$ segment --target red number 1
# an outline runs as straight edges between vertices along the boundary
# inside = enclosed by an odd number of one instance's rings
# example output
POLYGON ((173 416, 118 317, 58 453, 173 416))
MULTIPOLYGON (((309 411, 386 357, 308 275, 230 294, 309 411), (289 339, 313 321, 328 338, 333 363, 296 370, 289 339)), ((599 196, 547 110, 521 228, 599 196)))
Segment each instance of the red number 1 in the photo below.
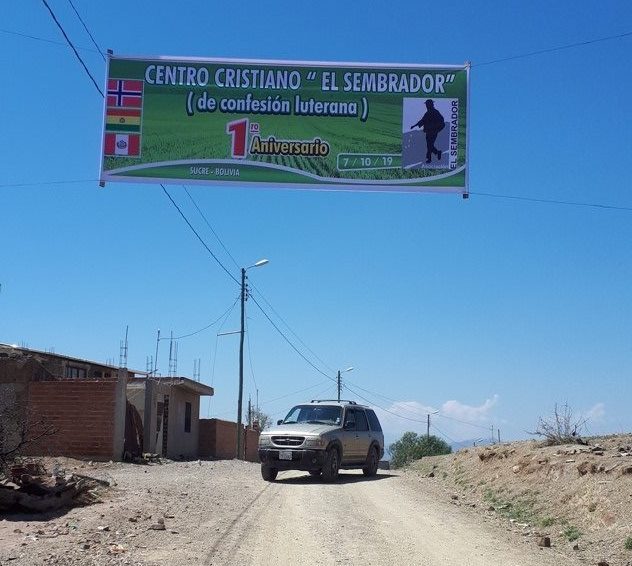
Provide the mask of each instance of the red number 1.
POLYGON ((246 156, 246 149, 248 126, 248 119, 240 119, 242 120, 233 121, 226 124, 226 133, 231 135, 231 157, 237 159, 244 159, 246 156))

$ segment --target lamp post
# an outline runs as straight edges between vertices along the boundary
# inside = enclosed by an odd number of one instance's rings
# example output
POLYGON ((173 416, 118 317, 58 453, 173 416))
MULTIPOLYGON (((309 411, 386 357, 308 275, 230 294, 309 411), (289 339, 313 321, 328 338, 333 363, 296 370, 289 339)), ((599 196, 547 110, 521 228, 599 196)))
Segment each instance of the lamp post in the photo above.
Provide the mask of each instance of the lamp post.
POLYGON ((430 416, 433 415, 437 414, 440 412, 438 410, 431 413, 427 413, 427 439, 429 439, 430 435, 430 416))
POLYGON ((339 403, 341 399, 342 382, 341 381, 341 373, 348 372, 352 371, 355 368, 351 367, 349 367, 343 370, 338 370, 337 375, 337 399, 339 403))
POLYGON ((242 412, 243 390, 243 356, 244 338, 245 316, 246 286, 246 271, 254 267, 261 267, 270 261, 266 259, 261 259, 251 266, 241 269, 241 315, 240 338, 239 363, 239 382, 238 397, 237 420, 237 434, 236 453, 237 459, 242 458, 242 412))

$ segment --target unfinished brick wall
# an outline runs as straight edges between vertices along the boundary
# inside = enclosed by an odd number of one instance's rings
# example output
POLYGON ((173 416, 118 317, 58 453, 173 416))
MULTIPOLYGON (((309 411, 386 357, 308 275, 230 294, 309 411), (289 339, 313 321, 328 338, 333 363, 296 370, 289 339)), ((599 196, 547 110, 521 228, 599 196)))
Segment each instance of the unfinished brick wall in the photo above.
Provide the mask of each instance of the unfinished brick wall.
MULTIPOLYGON (((233 422, 216 419, 200 419, 199 432, 199 452, 200 457, 221 459, 234 459, 236 456, 236 444, 237 424, 233 422)), ((249 430, 244 433, 243 439, 246 450, 246 460, 254 462, 258 462, 258 443, 259 433, 253 430, 249 430)))
POLYGON ((116 379, 84 380, 71 380, 37 381, 29 383, 28 396, 28 413, 29 427, 34 431, 43 426, 52 426, 56 432, 28 446, 26 452, 32 455, 66 456, 98 460, 120 459, 121 455, 116 453, 115 430, 117 392, 120 387, 116 379))

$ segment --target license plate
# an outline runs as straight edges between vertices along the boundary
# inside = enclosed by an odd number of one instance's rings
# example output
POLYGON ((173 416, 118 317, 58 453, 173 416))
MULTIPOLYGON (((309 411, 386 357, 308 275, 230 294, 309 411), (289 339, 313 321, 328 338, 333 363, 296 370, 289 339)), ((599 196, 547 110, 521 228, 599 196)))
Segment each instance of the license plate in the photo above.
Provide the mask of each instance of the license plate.
POLYGON ((292 460, 292 451, 290 450, 283 450, 279 451, 279 460, 292 460))

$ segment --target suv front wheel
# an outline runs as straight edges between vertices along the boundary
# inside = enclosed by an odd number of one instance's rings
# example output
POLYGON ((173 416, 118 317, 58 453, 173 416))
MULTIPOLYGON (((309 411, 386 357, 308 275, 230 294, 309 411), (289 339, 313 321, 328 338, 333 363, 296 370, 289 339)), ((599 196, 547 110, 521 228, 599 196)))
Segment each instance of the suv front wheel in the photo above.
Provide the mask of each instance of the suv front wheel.
POLYGON ((322 479, 326 482, 334 482, 338 477, 340 462, 339 451, 334 447, 330 447, 326 452, 324 464, 322 470, 322 479))
POLYGON ((278 472, 279 471, 275 468, 264 465, 261 465, 261 473, 262 477, 265 481, 269 481, 271 482, 275 480, 277 476, 278 472))

